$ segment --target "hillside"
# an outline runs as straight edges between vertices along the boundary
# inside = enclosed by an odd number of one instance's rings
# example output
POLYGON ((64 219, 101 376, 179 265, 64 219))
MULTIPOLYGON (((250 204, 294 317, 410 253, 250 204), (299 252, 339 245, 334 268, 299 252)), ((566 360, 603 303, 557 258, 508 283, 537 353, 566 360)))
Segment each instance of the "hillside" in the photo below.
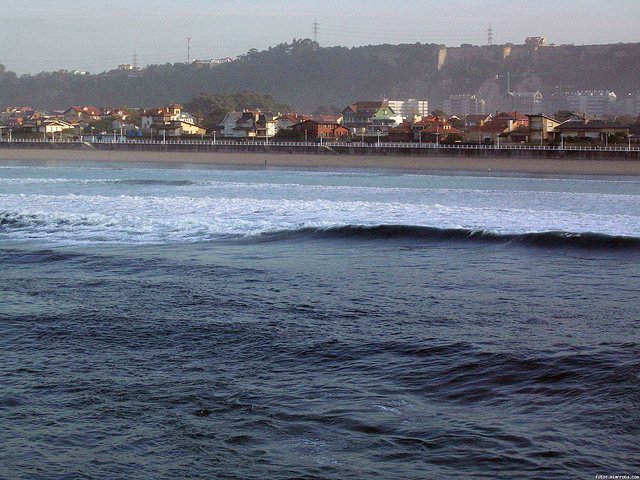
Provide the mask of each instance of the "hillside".
POLYGON ((427 98, 434 107, 439 106, 443 98, 453 93, 506 92, 508 75, 513 90, 539 89, 547 96, 557 87, 576 89, 611 89, 620 96, 640 89, 640 77, 636 74, 640 63, 640 44, 622 44, 583 46, 570 45, 535 47, 522 45, 445 47, 433 44, 380 45, 349 48, 341 47, 322 48, 308 39, 279 45, 264 51, 251 50, 236 61, 211 68, 193 64, 150 65, 138 76, 131 76, 129 72, 116 70, 93 75, 78 75, 64 71, 18 76, 0 66, 0 106, 23 105, 46 109, 65 108, 72 104, 147 106, 186 101, 200 93, 230 93, 249 90, 268 95, 301 111, 311 111, 321 105, 342 107, 355 100, 387 98, 427 98))

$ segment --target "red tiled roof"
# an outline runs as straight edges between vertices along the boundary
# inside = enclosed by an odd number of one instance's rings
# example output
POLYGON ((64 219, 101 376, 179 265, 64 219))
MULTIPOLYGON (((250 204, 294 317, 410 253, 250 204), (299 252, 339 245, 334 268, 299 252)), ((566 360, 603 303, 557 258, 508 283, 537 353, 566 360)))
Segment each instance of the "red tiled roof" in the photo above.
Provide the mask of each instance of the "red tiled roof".
POLYGON ((85 113, 92 116, 101 116, 103 112, 94 106, 71 106, 70 109, 80 113, 85 113))
POLYGON ((424 133, 429 133, 452 134, 459 134, 463 132, 451 126, 444 127, 444 125, 438 124, 432 124, 421 131, 424 133))
POLYGON ((294 122, 300 122, 307 119, 312 118, 310 115, 306 115, 291 113, 287 113, 289 114, 282 115, 278 118, 281 119, 285 119, 294 122))
POLYGON ((323 115, 315 115, 311 117, 311 119, 320 123, 333 123, 337 124, 342 117, 342 115, 330 115, 327 114, 323 115))
POLYGON ((501 112, 493 118, 502 120, 504 119, 509 120, 524 121, 528 121, 528 117, 516 111, 512 112, 501 112))
POLYGON ((359 101, 349 105, 354 111, 374 109, 378 109, 384 106, 388 106, 388 102, 382 101, 359 101))

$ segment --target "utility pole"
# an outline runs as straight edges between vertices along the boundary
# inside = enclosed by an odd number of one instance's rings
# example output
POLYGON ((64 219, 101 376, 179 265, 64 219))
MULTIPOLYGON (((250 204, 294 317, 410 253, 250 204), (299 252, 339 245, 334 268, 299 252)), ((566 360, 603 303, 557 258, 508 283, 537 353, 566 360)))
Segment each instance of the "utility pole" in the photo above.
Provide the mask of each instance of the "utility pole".
POLYGON ((190 63, 190 43, 191 37, 188 37, 186 38, 187 42, 187 63, 190 63))
POLYGON ((319 25, 317 21, 317 18, 314 18, 313 27, 313 31, 312 29, 313 35, 313 39, 315 43, 318 43, 318 39, 319 25))
POLYGON ((489 46, 493 45, 493 31, 491 23, 490 22, 489 27, 487 32, 488 34, 488 44, 489 46))

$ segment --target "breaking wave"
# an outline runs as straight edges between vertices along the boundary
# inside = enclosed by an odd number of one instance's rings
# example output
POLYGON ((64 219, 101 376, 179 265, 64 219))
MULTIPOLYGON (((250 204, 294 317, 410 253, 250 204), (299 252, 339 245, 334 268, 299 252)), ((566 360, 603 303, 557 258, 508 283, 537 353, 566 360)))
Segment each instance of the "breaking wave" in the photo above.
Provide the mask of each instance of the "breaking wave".
POLYGON ((594 249, 609 249, 640 250, 640 238, 624 236, 614 236, 590 232, 579 233, 558 231, 534 232, 519 234, 503 234, 482 230, 476 230, 461 228, 440 228, 417 226, 393 225, 380 225, 376 226, 349 226, 330 228, 304 228, 294 231, 287 231, 263 234, 263 239, 296 239, 308 237, 315 238, 355 239, 368 240, 407 240, 421 242, 446 242, 450 241, 461 242, 496 243, 522 245, 540 247, 562 247, 594 249))
POLYGON ((559 247, 593 249, 640 250, 640 238, 636 237, 587 232, 546 231, 508 234, 479 229, 457 228, 441 228, 425 226, 399 225, 361 225, 315 226, 305 225, 292 229, 277 229, 272 225, 241 231, 212 223, 186 222, 179 226, 157 220, 99 215, 61 215, 27 214, 0 212, 0 235, 21 231, 29 238, 38 238, 53 234, 59 238, 75 239, 83 243, 146 243, 187 241, 192 242, 236 239, 261 242, 298 241, 309 239, 323 239, 377 241, 405 241, 421 243, 446 242, 469 242, 519 245, 548 248, 559 247))

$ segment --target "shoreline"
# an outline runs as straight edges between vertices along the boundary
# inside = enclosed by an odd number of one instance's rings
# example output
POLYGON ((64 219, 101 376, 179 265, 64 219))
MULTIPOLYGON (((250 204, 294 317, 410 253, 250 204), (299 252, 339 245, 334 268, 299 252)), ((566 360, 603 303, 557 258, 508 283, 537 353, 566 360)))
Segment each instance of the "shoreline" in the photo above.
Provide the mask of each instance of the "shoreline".
POLYGON ((317 169, 323 170, 366 169, 448 173, 480 173, 492 175, 506 174, 600 176, 640 176, 640 161, 628 159, 596 159, 487 156, 479 157, 380 155, 333 155, 308 153, 258 152, 184 152, 115 150, 17 149, 0 149, 0 163, 13 162, 39 164, 51 162, 96 162, 176 164, 195 164, 225 167, 241 167, 266 168, 271 167, 317 169))

